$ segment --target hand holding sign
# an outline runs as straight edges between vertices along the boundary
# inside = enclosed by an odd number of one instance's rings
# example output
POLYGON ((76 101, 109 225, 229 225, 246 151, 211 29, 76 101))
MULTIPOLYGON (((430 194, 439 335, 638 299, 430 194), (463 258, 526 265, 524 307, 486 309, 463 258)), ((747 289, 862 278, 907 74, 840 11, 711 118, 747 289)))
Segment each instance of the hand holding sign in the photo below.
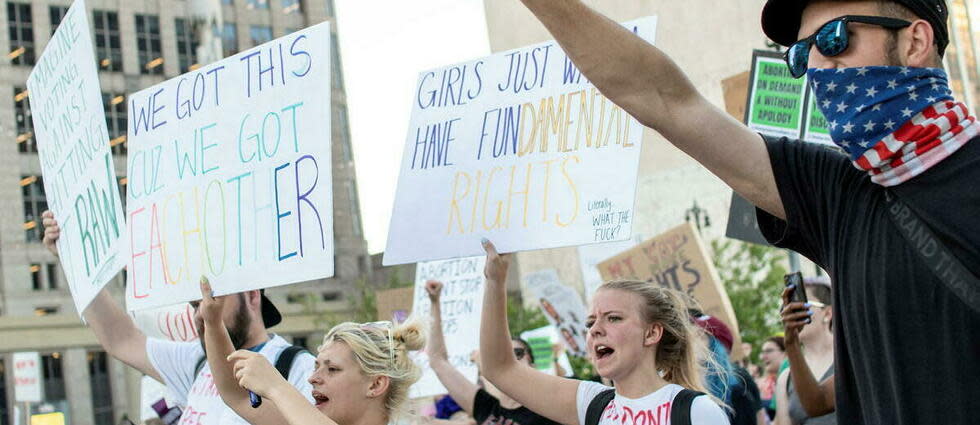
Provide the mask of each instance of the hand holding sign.
POLYGON ((42 213, 42 223, 44 230, 43 244, 51 253, 57 257, 59 256, 57 245, 57 241, 60 236, 60 228, 54 217, 54 214, 49 210, 47 210, 42 213))

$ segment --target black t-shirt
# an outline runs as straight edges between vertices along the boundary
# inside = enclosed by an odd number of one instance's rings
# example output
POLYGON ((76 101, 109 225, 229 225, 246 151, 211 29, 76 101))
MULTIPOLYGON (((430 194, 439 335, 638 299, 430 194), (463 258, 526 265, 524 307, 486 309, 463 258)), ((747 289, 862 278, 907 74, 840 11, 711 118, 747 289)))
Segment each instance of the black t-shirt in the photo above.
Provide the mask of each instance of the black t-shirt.
POLYGON ((736 375, 736 384, 732 389, 732 394, 731 407, 733 411, 729 413, 731 425, 755 425, 758 411, 763 408, 759 390, 752 376, 743 368, 739 366, 734 366, 733 370, 736 375))
POLYGON ((535 413, 523 406, 516 409, 506 409, 500 406, 500 401, 482 389, 479 389, 474 397, 473 416, 478 425, 559 425, 559 424, 535 413))
MULTIPOLYGON (((784 139, 766 139, 777 186, 787 217, 786 222, 759 210, 760 229, 770 242, 805 255, 830 273, 833 282, 837 423, 905 425, 942 424, 977 424, 980 419, 980 317, 947 289, 913 251, 886 214, 885 188, 872 183, 867 174, 853 166, 845 156, 827 147, 784 139)), ((980 139, 975 139, 923 174, 890 190, 921 218, 947 247, 973 274, 980 275, 980 139)))

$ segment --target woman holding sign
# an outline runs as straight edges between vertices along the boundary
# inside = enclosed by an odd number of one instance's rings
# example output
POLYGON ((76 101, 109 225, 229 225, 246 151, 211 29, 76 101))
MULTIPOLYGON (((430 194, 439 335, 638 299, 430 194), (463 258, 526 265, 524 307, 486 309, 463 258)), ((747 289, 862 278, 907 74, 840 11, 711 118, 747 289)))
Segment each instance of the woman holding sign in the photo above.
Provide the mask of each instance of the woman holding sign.
POLYGON ((683 421, 696 425, 729 424, 728 417, 719 405, 705 393, 703 361, 708 358, 702 333, 691 323, 686 304, 676 292, 642 282, 624 281, 606 282, 594 295, 586 323, 588 328, 586 348, 598 374, 617 383, 615 390, 597 383, 554 377, 520 365, 506 347, 509 336, 506 311, 506 280, 509 258, 498 254, 493 244, 483 240, 487 256, 485 272, 486 278, 480 345, 484 376, 506 393, 529 408, 557 422, 565 424, 598 425, 679 424, 683 421))
MULTIPOLYGON (((488 383, 484 389, 471 382, 449 362, 442 330, 441 308, 440 301, 443 284, 437 281, 428 281, 425 288, 431 302, 431 315, 432 319, 430 334, 431 338, 427 351, 431 367, 454 400, 481 425, 487 425, 506 422, 515 425, 559 425, 554 422, 524 407, 488 383)), ((512 339, 508 345, 513 349, 513 357, 521 367, 533 369, 533 361, 528 345, 519 339, 512 339)))
POLYGON ((425 344, 425 337, 418 322, 393 327, 390 322, 361 324, 343 323, 331 328, 319 349, 315 367, 309 381, 312 385, 313 405, 287 382, 266 358, 250 351, 240 350, 232 353, 232 345, 221 316, 223 297, 214 297, 207 279, 201 278, 202 300, 198 308, 205 324, 203 337, 215 384, 223 400, 251 424, 332 425, 386 425, 401 413, 407 399, 409 387, 420 378, 420 368, 409 358, 409 352, 421 349, 425 344), (259 417, 254 414, 247 389, 275 406, 274 413, 259 417))

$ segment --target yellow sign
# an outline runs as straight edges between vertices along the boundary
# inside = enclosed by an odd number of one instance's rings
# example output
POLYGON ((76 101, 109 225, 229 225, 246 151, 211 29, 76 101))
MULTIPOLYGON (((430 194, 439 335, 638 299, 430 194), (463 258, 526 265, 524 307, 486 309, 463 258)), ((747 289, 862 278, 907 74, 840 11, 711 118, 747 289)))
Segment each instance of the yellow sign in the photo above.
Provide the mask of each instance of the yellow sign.
POLYGON ((31 425, 65 425, 65 415, 61 412, 55 412, 53 413, 31 415, 31 425))

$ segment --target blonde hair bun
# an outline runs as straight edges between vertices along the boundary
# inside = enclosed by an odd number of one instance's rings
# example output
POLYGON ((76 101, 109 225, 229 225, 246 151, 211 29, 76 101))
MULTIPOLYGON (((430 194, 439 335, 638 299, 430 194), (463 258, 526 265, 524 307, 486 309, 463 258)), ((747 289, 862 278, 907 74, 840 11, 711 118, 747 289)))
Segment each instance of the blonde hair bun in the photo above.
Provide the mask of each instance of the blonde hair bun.
POLYGON ((406 351, 416 351, 421 350, 425 347, 427 339, 422 324, 418 321, 413 320, 395 326, 392 331, 392 335, 395 340, 402 344, 406 351))

